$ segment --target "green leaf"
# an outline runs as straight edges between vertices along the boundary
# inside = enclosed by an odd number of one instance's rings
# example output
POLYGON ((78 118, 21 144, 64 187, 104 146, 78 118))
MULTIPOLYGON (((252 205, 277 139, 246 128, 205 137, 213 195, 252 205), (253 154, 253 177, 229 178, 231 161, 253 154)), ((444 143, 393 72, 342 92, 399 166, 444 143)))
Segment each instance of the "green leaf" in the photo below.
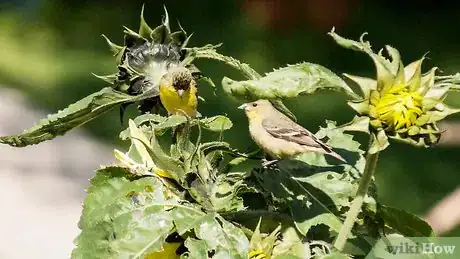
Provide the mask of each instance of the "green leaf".
MULTIPOLYGON (((223 62, 232 67, 238 70, 247 78, 253 80, 259 80, 261 77, 259 73, 253 69, 247 64, 241 62, 235 58, 223 55, 217 52, 216 49, 221 46, 221 44, 215 45, 211 45, 209 44, 202 47, 192 48, 187 48, 186 56, 182 62, 184 65, 190 66, 193 61, 200 58, 217 60, 223 62)), ((294 114, 283 104, 281 100, 271 100, 272 104, 278 109, 296 121, 294 114)), ((215 84, 211 82, 212 87, 215 84)))
POLYGON ((325 89, 342 91, 351 96, 355 99, 359 98, 341 78, 325 67, 316 64, 304 62, 299 64, 291 65, 274 71, 257 80, 237 81, 232 80, 226 77, 221 81, 225 92, 241 100, 248 101, 254 101, 260 99, 278 99, 293 98, 300 95, 311 94, 321 89, 325 89))
POLYGON ((198 228, 203 222, 203 221, 207 220, 209 216, 199 210, 194 210, 189 208, 185 208, 179 207, 172 211, 171 215, 175 223, 176 229, 180 236, 181 235, 182 235, 188 231, 191 230, 198 228))
MULTIPOLYGON (((183 124, 187 122, 187 118, 185 116, 177 115, 172 115, 167 117, 163 117, 159 115, 155 114, 144 114, 139 116, 134 119, 135 124, 138 126, 145 124, 152 127, 157 130, 163 130, 176 127, 183 124)), ((198 121, 201 127, 210 131, 219 132, 230 129, 233 125, 230 119, 226 117, 221 115, 217 115, 217 116, 206 118, 201 119, 198 121)), ((123 131, 120 136, 124 140, 127 136, 127 131, 123 131)))
POLYGON ((384 223, 394 230, 405 236, 412 237, 434 237, 435 235, 432 229, 429 224, 422 219, 415 215, 410 213, 409 212, 383 205, 378 206, 377 214, 386 222, 384 223))
POLYGON ((389 145, 388 137, 383 129, 381 129, 376 133, 372 133, 371 136, 371 145, 368 151, 369 153, 374 154, 378 152, 382 151, 388 147, 389 145))
POLYGON ((361 37, 359 42, 352 40, 344 38, 335 33, 335 28, 333 28, 328 34, 335 40, 337 44, 345 48, 351 49, 357 51, 364 51, 371 48, 370 43, 363 40, 363 37, 368 33, 364 33, 361 37))
POLYGON ((231 149, 230 144, 226 142, 218 141, 211 141, 213 142, 209 142, 201 143, 199 146, 199 151, 203 153, 203 155, 207 155, 212 152, 216 151, 220 151, 233 152, 233 149, 231 149))
POLYGON ((166 29, 169 35, 170 31, 169 16, 166 6, 164 5, 163 7, 165 14, 163 17, 163 21, 162 22, 166 29))
POLYGON ((184 165, 179 159, 171 157, 165 153, 157 141, 153 133, 149 140, 142 131, 135 125, 134 121, 130 120, 129 123, 129 135, 133 140, 133 141, 137 140, 141 142, 146 148, 151 158, 156 165, 160 168, 169 172, 174 179, 179 182, 183 181, 185 176, 184 165))
MULTIPOLYGON (((107 184, 107 183, 110 179, 126 178, 126 181, 127 180, 131 179, 129 177, 131 173, 128 168, 117 166, 105 166, 100 169, 96 171, 96 175, 92 178, 90 180, 90 185, 86 191, 88 195, 89 194, 93 193, 93 191, 98 189, 101 186, 107 184)), ((121 180, 124 181, 123 179, 121 180)))
POLYGON ((144 123, 149 122, 161 123, 167 120, 167 117, 162 116, 157 114, 153 114, 147 113, 148 114, 143 114, 139 116, 137 116, 134 120, 134 121, 138 127, 139 126, 144 123))
POLYGON ((146 213, 140 216, 130 216, 120 217, 114 220, 114 231, 118 238, 112 242, 110 248, 118 252, 119 257, 131 258, 135 259, 142 258, 147 254, 153 252, 160 251, 165 240, 173 228, 174 226, 168 212, 164 212, 146 213))
POLYGON ((360 88, 362 92, 363 96, 364 99, 368 99, 370 96, 370 92, 377 89, 377 82, 373 79, 362 77, 346 74, 343 75, 348 78, 357 84, 360 88))
POLYGON ((130 181, 112 168, 101 171, 91 180, 91 186, 85 199, 79 226, 82 232, 76 240, 76 247, 72 253, 72 258, 141 258, 148 253, 161 250, 162 245, 174 226, 168 207, 174 207, 177 202, 177 196, 165 189, 160 181, 154 177, 147 177, 137 180, 130 181))
POLYGON ((133 128, 131 119, 129 122, 130 126, 128 128, 131 140, 131 145, 128 153, 131 158, 139 164, 147 168, 152 168, 156 166, 145 145, 148 141, 147 137, 141 131, 135 130, 138 128, 133 128))
POLYGON ((274 248, 272 255, 275 258, 312 258, 311 250, 309 246, 308 242, 303 242, 303 238, 294 227, 288 227, 283 230, 282 235, 283 238, 278 242, 274 248))
POLYGON ((395 135, 390 135, 389 138, 418 147, 429 147, 434 145, 438 143, 441 137, 442 132, 435 123, 427 123, 429 124, 424 124, 420 126, 414 125, 407 129, 401 129, 397 131, 395 135))
POLYGON ((168 116, 164 121, 157 123, 159 124, 154 125, 154 129, 161 130, 172 128, 176 127, 187 122, 187 118, 185 116, 177 115, 170 115, 172 116, 168 116))
POLYGON ((50 115, 45 119, 38 122, 38 124, 21 134, 12 136, 0 137, 0 143, 2 143, 17 147, 22 147, 39 143, 44 141, 53 139, 57 136, 65 134, 68 131, 76 127, 80 126, 109 111, 121 104, 135 101, 141 97, 135 97, 116 91, 111 88, 107 87, 80 100, 55 114, 50 115))
POLYGON ((330 212, 322 213, 320 211, 324 211, 324 207, 319 205, 313 206, 318 202, 311 204, 306 201, 304 202, 306 203, 296 202, 291 205, 291 210, 292 216, 295 222, 295 225, 299 231, 299 232, 306 236, 311 227, 323 224, 329 227, 330 230, 339 233, 342 223, 337 216, 330 212))
POLYGON ((158 202, 164 204, 163 194, 159 192, 164 189, 159 184, 159 180, 151 177, 144 178, 131 182, 125 177, 119 177, 115 178, 110 178, 91 187, 91 192, 88 193, 84 203, 80 226, 83 230, 98 224, 101 220, 105 221, 122 214, 124 210, 135 209, 138 201, 140 197, 145 196, 158 202), (149 189, 153 189, 154 193, 144 193, 146 186, 150 186, 149 189), (128 195, 137 191, 136 197, 128 195))
POLYGON ((125 26, 123 26, 124 30, 125 37, 124 38, 126 47, 132 45, 132 43, 136 43, 136 45, 140 45, 146 42, 148 40, 137 33, 125 26))
POLYGON ((216 254, 213 258, 217 256, 223 258, 247 259, 247 255, 249 251, 249 241, 241 229, 237 228, 232 224, 220 218, 221 225, 213 215, 208 215, 206 219, 202 223, 195 231, 196 236, 206 242, 210 248, 215 250, 216 254), (228 257, 223 257, 225 255, 228 257))
POLYGON ((178 23, 180 30, 180 32, 183 32, 181 33, 187 37, 182 41, 180 45, 179 45, 181 49, 182 49, 186 48, 190 40, 193 35, 193 33, 191 33, 191 34, 187 36, 187 33, 181 25, 179 21, 178 23))
POLYGON ((146 22, 144 18, 144 9, 145 5, 142 5, 142 7, 140 19, 139 35, 146 39, 149 39, 152 32, 153 31, 146 22))
POLYGON ((233 124, 230 119, 226 117, 221 115, 217 115, 217 116, 206 118, 200 119, 199 122, 201 127, 210 131, 217 132, 219 132, 230 129, 233 125, 233 124))
MULTIPOLYGON (((357 169, 361 171, 364 169, 364 156, 363 158, 364 151, 360 148, 361 144, 353 139, 353 135, 344 133, 347 130, 351 129, 346 127, 336 126, 335 122, 326 120, 326 127, 321 127, 319 131, 314 135, 320 139, 327 138, 329 141, 325 142, 333 148, 346 159, 348 165, 352 165, 357 169)), ((322 155, 312 153, 303 155, 301 160, 308 163, 315 165, 326 166, 332 166, 326 161, 319 161, 321 157, 325 157, 322 155)), ((345 171, 351 170, 350 168, 345 171)))
POLYGON ((216 88, 216 86, 213 80, 209 77, 203 76, 199 76, 198 80, 197 81, 206 83, 207 84, 213 88, 216 88))
POLYGON ((428 87, 427 92, 422 100, 422 106, 424 110, 430 110, 444 100, 447 95, 449 90, 450 90, 449 87, 434 87, 436 86, 429 88, 428 87))
POLYGON ((213 207, 213 209, 221 213, 241 211, 245 209, 245 205, 242 196, 247 193, 258 193, 258 190, 250 183, 248 179, 251 175, 251 170, 260 166, 260 161, 254 160, 249 160, 245 158, 238 158, 231 160, 223 172, 210 168, 212 170, 211 175, 215 179, 211 185, 209 192, 210 194, 209 199, 213 207))
POLYGON ((119 46, 110 41, 103 33, 102 36, 105 40, 110 49, 114 56, 118 55, 121 50, 122 52, 123 48, 122 46, 119 46))
MULTIPOLYGON (((348 164, 338 166, 333 159, 329 159, 321 154, 311 152, 300 156, 295 160, 283 160, 279 162, 277 168, 267 170, 259 180, 266 191, 272 194, 275 201, 286 205, 299 232, 306 236, 313 226, 321 224, 328 226, 329 235, 339 232, 342 223, 340 219, 343 212, 350 206, 350 202, 355 195, 358 187, 357 179, 363 171, 365 163, 364 152, 360 148, 359 142, 355 141, 351 135, 344 133, 344 128, 336 127, 335 122, 328 122, 327 127, 321 128, 316 135, 320 139, 326 137, 330 140, 326 142, 347 160, 348 164)), ((365 202, 375 204, 373 198, 367 198, 365 202)))
MULTIPOLYGON (((190 171, 192 167, 192 163, 195 155, 198 148, 191 140, 191 121, 187 121, 184 125, 176 129, 175 132, 177 142, 175 145, 179 155, 179 159, 183 158, 184 164, 184 168, 186 172, 190 171)), ((197 145, 201 140, 201 136, 199 133, 196 141, 197 145)))
POLYGON ((360 132, 369 133, 369 128, 370 118, 366 116, 355 116, 352 121, 343 125, 339 126, 343 131, 355 131, 360 132))
POLYGON ((150 37, 152 39, 154 43, 165 43, 166 40, 170 33, 169 20, 169 16, 166 7, 164 7, 165 15, 161 25, 157 27, 151 32, 150 37))
POLYGON ((335 172, 319 172, 304 179, 299 178, 299 181, 304 181, 321 190, 328 194, 328 195, 334 202, 335 206, 340 209, 349 205, 349 198, 356 192, 357 188, 356 184, 354 183, 352 179, 347 179, 343 174, 335 172))
POLYGON ((165 25, 161 24, 163 25, 158 26, 154 29, 153 30, 150 36, 154 43, 158 43, 162 44, 166 40, 167 34, 167 30, 165 26, 165 25))
POLYGON ((182 46, 182 45, 185 41, 187 39, 187 35, 185 32, 181 31, 179 31, 169 34, 166 40, 169 43, 171 43, 178 46, 182 46))
POLYGON ((417 119, 416 124, 420 126, 429 123, 431 123, 439 121, 445 118, 450 115, 460 112, 460 109, 451 107, 443 103, 438 103, 434 108, 433 110, 428 111, 417 119))
POLYGON ((329 34, 340 46, 351 49, 356 51, 363 52, 370 56, 374 62, 377 72, 377 90, 382 91, 386 90, 393 85, 395 79, 400 71, 400 58, 399 54, 396 49, 395 49, 390 46, 385 46, 392 60, 390 61, 383 57, 381 51, 378 54, 374 53, 369 42, 363 40, 366 33, 362 35, 359 42, 352 40, 344 38, 335 33, 334 28, 329 34))
MULTIPOLYGON (((311 226, 319 224, 315 217, 322 214, 331 214, 332 218, 336 216, 337 210, 332 199, 327 194, 311 185, 292 177, 291 175, 295 175, 299 171, 291 172, 284 167, 278 171, 273 171, 271 170, 265 174, 263 181, 263 186, 266 191, 271 192, 275 200, 286 205, 290 208, 290 213, 295 223, 298 230, 303 234, 307 234, 311 226)), ((329 224, 330 222, 330 228, 337 229, 337 222, 333 221, 327 222, 326 219, 322 223, 329 224)), ((300 169, 299 170, 305 171, 306 168, 300 169)))
POLYGON ((364 100, 360 101, 348 101, 347 104, 359 114, 361 115, 368 114, 369 112, 369 100, 364 100))
POLYGON ((431 77, 435 77, 430 79, 435 81, 435 86, 433 87, 447 87, 452 91, 459 91, 460 89, 460 73, 452 74, 454 75, 440 76, 435 76, 433 71, 429 71, 433 73, 432 74, 427 76, 427 78, 431 77))
POLYGON ((210 191, 210 200, 213 206, 214 210, 221 212, 238 211, 244 209, 244 204, 241 195, 249 190, 244 181, 244 175, 236 175, 232 177, 226 177, 220 174, 219 176, 213 185, 210 191))
MULTIPOLYGON (((148 114, 143 114, 139 116, 138 116, 133 120, 136 126, 138 126, 145 125, 149 127, 156 128, 156 125, 163 125, 167 126, 169 124, 174 124, 175 119, 176 120, 181 120, 181 119, 174 117, 172 118, 170 122, 167 122, 168 118, 169 117, 165 117, 158 114, 154 114, 146 113, 148 114)), ((129 128, 120 133, 119 137, 123 140, 125 140, 130 137, 129 136, 129 128)), ((160 126, 157 133, 162 131, 165 127, 160 126)))
POLYGON ((117 79, 118 75, 117 73, 104 76, 97 75, 93 73, 94 76, 108 83, 113 85, 117 79))
POLYGON ((186 241, 185 239, 185 245, 188 249, 189 250, 187 259, 188 258, 193 259, 208 259, 208 250, 210 249, 208 245, 204 240, 200 240, 189 238, 188 237, 186 241))

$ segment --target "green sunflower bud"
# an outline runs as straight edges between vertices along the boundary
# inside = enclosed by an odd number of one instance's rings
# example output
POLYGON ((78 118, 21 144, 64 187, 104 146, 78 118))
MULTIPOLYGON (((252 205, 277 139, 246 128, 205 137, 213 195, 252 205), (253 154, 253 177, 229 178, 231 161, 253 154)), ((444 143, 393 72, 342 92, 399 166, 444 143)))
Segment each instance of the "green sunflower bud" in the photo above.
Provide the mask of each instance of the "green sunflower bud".
POLYGON ((370 44, 361 37, 359 42, 343 38, 333 31, 329 33, 339 45, 368 54, 372 59, 376 67, 377 79, 359 77, 345 74, 345 76, 356 83, 362 91, 362 99, 350 101, 349 105, 360 115, 369 118, 369 132, 374 135, 375 143, 369 152, 378 152, 388 146, 388 138, 399 140, 413 145, 427 147, 437 143, 440 138, 441 132, 435 123, 451 114, 458 113, 460 109, 452 108, 442 102, 453 85, 448 83, 447 77, 438 81, 435 75, 437 68, 432 68, 429 72, 422 74, 421 69, 424 57, 404 67, 397 49, 390 46, 385 46, 390 59, 384 57, 381 50, 377 53, 373 52, 370 44))
POLYGON ((248 259, 263 259, 268 258, 266 259, 272 258, 272 253, 279 235, 280 235, 281 225, 276 228, 273 232, 269 234, 265 234, 260 232, 260 227, 262 219, 259 219, 258 224, 251 238, 250 243, 250 250, 248 253, 248 259))

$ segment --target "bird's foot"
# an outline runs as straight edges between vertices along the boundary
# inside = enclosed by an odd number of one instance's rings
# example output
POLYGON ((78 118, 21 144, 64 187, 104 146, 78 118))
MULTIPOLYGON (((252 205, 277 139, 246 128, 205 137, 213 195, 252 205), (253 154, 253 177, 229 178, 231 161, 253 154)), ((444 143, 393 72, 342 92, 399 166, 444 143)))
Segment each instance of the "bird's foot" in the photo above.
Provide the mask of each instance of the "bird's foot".
POLYGON ((262 164, 263 168, 267 169, 272 167, 280 160, 272 160, 262 159, 262 164))

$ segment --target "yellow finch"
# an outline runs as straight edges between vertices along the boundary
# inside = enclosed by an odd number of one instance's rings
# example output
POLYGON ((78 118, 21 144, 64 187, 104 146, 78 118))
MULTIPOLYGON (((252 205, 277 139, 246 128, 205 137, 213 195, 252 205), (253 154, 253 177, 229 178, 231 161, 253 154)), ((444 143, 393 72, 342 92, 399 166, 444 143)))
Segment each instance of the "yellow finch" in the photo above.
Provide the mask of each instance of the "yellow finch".
POLYGON ((160 90, 160 99, 163 105, 169 114, 182 115, 186 115, 193 118, 196 117, 197 111, 197 92, 196 83, 190 71, 184 67, 178 67, 170 69, 161 79, 159 88, 160 90))
POLYGON ((329 155, 345 162, 344 158, 335 152, 328 146, 320 141, 310 132, 296 123, 273 107, 269 101, 265 100, 259 100, 255 102, 243 104, 239 109, 244 109, 249 121, 249 128, 250 134, 254 141, 270 155, 277 159, 291 158, 303 153, 310 152, 317 152, 329 155))

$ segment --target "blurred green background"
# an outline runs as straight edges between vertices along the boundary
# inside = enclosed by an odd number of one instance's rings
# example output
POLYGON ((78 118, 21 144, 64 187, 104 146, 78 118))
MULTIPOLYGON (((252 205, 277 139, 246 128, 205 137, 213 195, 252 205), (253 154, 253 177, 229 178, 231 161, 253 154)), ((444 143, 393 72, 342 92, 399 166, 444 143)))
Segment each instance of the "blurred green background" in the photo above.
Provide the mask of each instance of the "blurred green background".
MULTIPOLYGON (((29 102, 38 108, 53 112, 105 86, 103 82, 92 76, 91 72, 98 74, 109 74, 116 70, 114 60, 101 36, 102 32, 116 43, 123 43, 122 24, 137 30, 142 2, 146 4, 145 18, 151 26, 160 24, 164 4, 168 7, 173 29, 178 29, 176 19, 180 22, 187 32, 194 32, 190 46, 199 46, 209 43, 224 43, 220 51, 250 64, 259 72, 268 72, 277 67, 304 61, 322 64, 339 74, 345 73, 374 76, 374 67, 369 58, 362 54, 339 48, 326 33, 334 26, 340 35, 356 39, 365 31, 369 32, 368 38, 377 50, 388 43, 399 49, 406 64, 429 52, 424 71, 437 65, 446 75, 460 71, 460 54, 458 33, 460 1, 422 1, 296 0, 252 0, 148 1, 95 0, 91 1, 35 0, 4 0, 0 4, 0 84, 19 89, 29 97, 29 102)), ((429 149, 419 149, 400 144, 394 144, 382 154, 376 177, 381 201, 385 204, 405 209, 422 215, 439 200, 456 188, 459 182, 460 149, 454 146, 429 149)), ((240 75, 230 68, 212 61, 198 61, 199 68, 218 84, 215 92, 206 84, 200 86, 200 94, 207 100, 198 107, 203 115, 213 115, 218 111, 228 115, 235 123, 234 129, 225 134, 225 138, 235 146, 244 150, 252 146, 247 130, 247 122, 242 113, 236 109, 238 104, 223 94, 220 88, 220 82, 223 76, 242 80, 240 75)), ((322 92, 316 95, 285 102, 296 114, 300 123, 315 132, 326 118, 343 123, 353 118, 353 112, 346 106, 344 97, 338 93, 322 92)), ((118 140, 118 134, 123 128, 118 119, 118 111, 114 111, 84 126, 91 133, 107 142, 125 145, 118 140)), ((460 96, 452 95, 447 102, 460 106, 460 96)), ((460 235, 459 229, 449 235, 460 235)), ((128 116, 135 115, 132 109, 128 116)), ((460 120, 454 116, 449 120, 460 120)))

